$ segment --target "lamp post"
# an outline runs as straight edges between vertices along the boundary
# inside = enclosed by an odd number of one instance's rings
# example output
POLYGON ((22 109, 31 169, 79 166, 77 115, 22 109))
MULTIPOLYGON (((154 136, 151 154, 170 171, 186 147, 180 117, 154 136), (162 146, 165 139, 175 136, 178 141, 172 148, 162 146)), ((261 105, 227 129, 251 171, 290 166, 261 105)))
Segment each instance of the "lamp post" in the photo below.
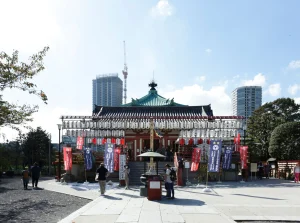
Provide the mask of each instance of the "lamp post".
POLYGON ((61 175, 61 144, 60 146, 61 142, 60 133, 62 126, 62 124, 57 124, 59 132, 59 158, 58 173, 58 180, 60 183, 61 175))

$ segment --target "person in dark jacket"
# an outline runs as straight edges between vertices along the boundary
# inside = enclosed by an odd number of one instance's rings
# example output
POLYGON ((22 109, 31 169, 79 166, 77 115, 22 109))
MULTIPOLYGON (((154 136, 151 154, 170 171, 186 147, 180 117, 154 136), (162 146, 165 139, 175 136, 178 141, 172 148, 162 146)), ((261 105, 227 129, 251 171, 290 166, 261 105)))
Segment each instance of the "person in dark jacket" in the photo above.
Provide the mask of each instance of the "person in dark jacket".
POLYGON ((41 170, 37 163, 35 162, 33 166, 31 168, 32 185, 33 188, 37 188, 38 182, 40 176, 40 172, 41 170))
POLYGON ((103 163, 101 163, 99 167, 96 171, 97 174, 98 172, 98 178, 100 189, 101 195, 104 195, 106 186, 106 178, 107 178, 109 174, 107 169, 105 168, 103 163))

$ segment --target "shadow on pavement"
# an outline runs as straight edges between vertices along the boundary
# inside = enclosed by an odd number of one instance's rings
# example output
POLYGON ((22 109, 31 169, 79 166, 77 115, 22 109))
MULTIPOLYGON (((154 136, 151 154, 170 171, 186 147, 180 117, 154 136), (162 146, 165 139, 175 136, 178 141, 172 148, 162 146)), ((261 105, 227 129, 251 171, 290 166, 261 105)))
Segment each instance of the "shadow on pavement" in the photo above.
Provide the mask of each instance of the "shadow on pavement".
POLYGON ((177 191, 181 191, 191 193, 199 194, 206 195, 214 196, 223 197, 221 195, 212 193, 205 193, 188 190, 185 190, 177 188, 176 188, 175 192, 177 189, 177 191))
POLYGON ((0 193, 4 193, 11 190, 16 190, 18 189, 10 188, 0 187, 0 193))
POLYGON ((256 198, 264 199, 275 200, 284 200, 286 199, 274 198, 269 197, 255 196, 243 194, 231 194, 233 195, 242 196, 256 198))
POLYGON ((133 194, 119 193, 114 193, 116 194, 125 196, 133 198, 141 198, 141 196, 133 195, 133 194))
POLYGON ((200 206, 205 205, 205 202, 193 199, 178 198, 172 199, 163 198, 162 200, 158 201, 153 201, 156 202, 163 204, 168 204, 184 206, 200 206))
POLYGON ((108 199, 111 200, 122 200, 122 198, 115 197, 108 195, 103 195, 103 197, 108 199))

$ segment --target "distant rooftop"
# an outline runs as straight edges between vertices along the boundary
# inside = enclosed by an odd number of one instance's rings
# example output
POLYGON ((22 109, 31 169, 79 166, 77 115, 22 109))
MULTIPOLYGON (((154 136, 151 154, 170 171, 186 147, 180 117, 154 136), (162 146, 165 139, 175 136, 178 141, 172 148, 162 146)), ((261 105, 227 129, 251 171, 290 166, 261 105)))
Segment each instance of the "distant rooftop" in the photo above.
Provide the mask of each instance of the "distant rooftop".
POLYGON ((118 77, 118 73, 107 73, 109 74, 105 74, 97 75, 96 77, 97 79, 101 78, 110 77, 118 77))

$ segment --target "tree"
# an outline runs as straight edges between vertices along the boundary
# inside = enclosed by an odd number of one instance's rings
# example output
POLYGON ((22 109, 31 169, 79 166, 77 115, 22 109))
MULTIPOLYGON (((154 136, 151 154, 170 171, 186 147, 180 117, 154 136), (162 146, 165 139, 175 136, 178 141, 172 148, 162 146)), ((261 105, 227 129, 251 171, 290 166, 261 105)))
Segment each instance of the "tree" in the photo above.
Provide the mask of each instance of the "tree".
POLYGON ((253 112, 251 117, 247 121, 247 136, 252 139, 253 142, 262 146, 254 146, 253 149, 257 149, 257 151, 252 153, 258 154, 261 160, 265 160, 269 158, 269 153, 268 151, 270 139, 272 132, 276 127, 284 123, 288 122, 299 121, 300 119, 300 105, 295 103, 294 99, 288 98, 280 98, 276 100, 265 104, 253 112))
POLYGON ((36 76, 45 69, 43 64, 43 60, 50 47, 45 47, 44 49, 36 54, 32 55, 29 59, 29 63, 19 62, 19 51, 14 50, 11 56, 4 52, 0 52, 0 126, 8 126, 17 130, 20 128, 18 126, 32 120, 32 114, 38 111, 38 105, 19 105, 3 100, 3 90, 11 88, 17 89, 39 96, 43 102, 47 104, 48 99, 46 95, 42 90, 38 90, 36 85, 30 81, 31 79, 36 76))
POLYGON ((276 127, 273 131, 271 135, 270 141, 269 152, 272 156, 282 160, 299 160, 300 158, 300 122, 287 122, 276 127))
POLYGON ((32 164, 35 162, 39 162, 41 166, 42 165, 46 163, 47 163, 48 160, 50 139, 48 134, 40 127, 38 127, 38 128, 27 133, 24 140, 23 145, 22 145, 25 158, 24 162, 28 164, 32 164))

